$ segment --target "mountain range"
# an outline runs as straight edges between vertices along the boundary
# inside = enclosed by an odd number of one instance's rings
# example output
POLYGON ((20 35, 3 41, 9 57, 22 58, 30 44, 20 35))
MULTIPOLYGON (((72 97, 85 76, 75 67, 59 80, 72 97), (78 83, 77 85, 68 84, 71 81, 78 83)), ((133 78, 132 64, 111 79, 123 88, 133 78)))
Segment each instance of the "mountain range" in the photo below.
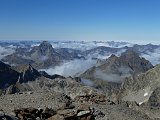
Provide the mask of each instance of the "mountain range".
POLYGON ((139 57, 139 55, 133 51, 129 50, 125 51, 127 52, 121 53, 123 54, 119 57, 116 56, 112 54, 106 61, 101 64, 97 66, 94 66, 86 71, 81 75, 79 75, 83 78, 93 80, 100 80, 117 82, 121 82, 127 77, 138 74, 143 73, 152 68, 153 68, 153 66, 149 61, 144 58, 139 57))
POLYGON ((30 64, 35 67, 39 69, 46 68, 53 66, 55 66, 61 63, 62 61, 67 60, 72 60, 76 58, 78 59, 82 58, 76 55, 78 54, 75 54, 79 51, 75 51, 71 49, 54 49, 50 43, 46 41, 44 41, 38 46, 36 46, 31 49, 31 50, 27 48, 18 48, 15 53, 12 54, 7 56, 3 59, 1 60, 7 62, 11 64, 17 65, 30 64))
POLYGON ((112 42, 114 41, 108 42, 82 42, 84 41, 78 42, 71 41, 67 42, 52 42, 50 43, 46 41, 40 42, 42 43, 36 42, 38 43, 34 42, 32 44, 31 40, 30 42, 22 42, 16 43, 2 42, 0 43, 2 54, 0 51, 0 54, 4 57, 0 57, 3 62, 6 62, 13 66, 15 65, 30 64, 36 68, 39 69, 45 69, 53 67, 58 66, 67 61, 71 61, 77 59, 83 60, 90 59, 105 59, 112 55, 113 54, 117 56, 119 56, 124 52, 128 50, 134 51, 134 52, 150 61, 154 65, 159 63, 160 46, 158 45, 154 45, 150 44, 144 45, 131 44, 123 42, 112 42), (10 49, 13 49, 11 53, 9 53, 10 49), (78 47, 73 47, 74 45, 78 47), (5 50, 3 53, 3 49, 5 50), (9 49, 9 51, 6 50, 9 49), (155 57, 155 59, 152 58, 155 57))
MULTIPOLYGON (((0 119, 15 120, 37 120, 35 119, 44 120, 59 120, 57 119, 66 120, 105 120, 109 119, 122 120, 156 120, 160 118, 159 114, 160 110, 160 64, 154 65, 150 61, 143 57, 144 54, 152 53, 159 49, 159 45, 137 45, 122 47, 116 47, 114 48, 101 46, 88 50, 80 51, 82 50, 67 48, 54 48, 48 41, 44 41, 37 46, 31 46, 15 48, 15 52, 4 57, 0 62, 0 106, 2 110, 0 110, 0 119), (47 68, 60 65, 63 61, 71 61, 77 59, 86 60, 89 57, 98 62, 88 69, 83 71, 83 73, 79 74, 75 77, 70 76, 66 77, 56 74, 50 75, 46 72, 39 69, 43 68, 47 68), (106 56, 105 60, 91 55, 96 54, 106 56)), ((113 42, 112 45, 116 45, 113 42)))
MULTIPOLYGON (((115 118, 115 116, 110 114, 110 115, 106 113, 106 107, 112 106, 112 112, 122 114, 119 110, 118 106, 129 111, 125 116, 123 115, 119 118, 124 119, 136 119, 131 114, 135 115, 136 110, 138 113, 138 119, 149 119, 158 118, 159 108, 159 79, 159 74, 160 66, 158 65, 154 67, 146 60, 137 56, 133 51, 128 51, 128 52, 119 57, 112 55, 106 62, 107 64, 112 66, 114 62, 118 59, 123 59, 124 55, 126 55, 126 60, 128 60, 128 63, 133 63, 130 61, 137 57, 143 64, 148 63, 143 66, 137 66, 145 69, 139 69, 143 71, 136 71, 137 65, 132 67, 136 70, 135 75, 130 77, 126 77, 118 89, 119 91, 115 93, 114 88, 110 88, 113 93, 111 94, 103 94, 109 91, 101 92, 95 87, 87 87, 82 83, 80 78, 66 78, 62 76, 55 75, 54 77, 48 75, 44 72, 39 72, 30 65, 26 66, 17 67, 16 69, 13 69, 8 65, 2 62, 0 63, 1 69, 0 74, 2 74, 7 77, 4 77, 0 80, 5 82, 5 86, 0 88, 5 90, 2 93, 4 97, 5 102, 1 97, 0 102, 3 103, 2 108, 6 111, 10 111, 7 107, 8 98, 6 97, 12 96, 12 102, 9 109, 15 108, 18 104, 14 101, 17 100, 22 104, 22 106, 26 104, 20 102, 22 98, 28 100, 27 96, 31 96, 35 100, 30 102, 33 106, 38 105, 38 100, 43 98, 36 98, 37 95, 43 96, 44 93, 47 94, 49 90, 51 92, 57 92, 53 94, 65 93, 72 98, 76 103, 80 105, 80 103, 77 103, 80 97, 84 97, 83 101, 87 100, 86 102, 90 105, 90 102, 85 97, 89 95, 94 95, 101 94, 107 97, 106 106, 100 105, 102 111, 103 111, 104 116, 99 117, 106 119, 105 115, 110 118, 115 118), (9 84, 6 78, 11 75, 17 77, 17 80, 13 81, 10 79, 11 82, 9 84), (116 60, 114 61, 110 60, 112 59, 116 60), (149 68, 148 65, 151 65, 149 68), (128 59, 132 57, 132 59, 128 59), (22 95, 20 93, 24 93, 22 95), (18 95, 18 99, 16 96, 18 95)), ((98 98, 88 98, 94 100, 98 100, 98 98)), ((93 107, 98 110, 100 107, 93 107)), ((92 103, 94 105, 101 103, 92 103)), ((52 96, 48 98, 50 100, 52 96)), ((62 100, 61 104, 64 102, 62 100)), ((87 114, 84 115, 87 116, 87 114)), ((42 107, 43 103, 41 106, 42 107)), ((29 113, 32 114, 34 113, 29 113)))

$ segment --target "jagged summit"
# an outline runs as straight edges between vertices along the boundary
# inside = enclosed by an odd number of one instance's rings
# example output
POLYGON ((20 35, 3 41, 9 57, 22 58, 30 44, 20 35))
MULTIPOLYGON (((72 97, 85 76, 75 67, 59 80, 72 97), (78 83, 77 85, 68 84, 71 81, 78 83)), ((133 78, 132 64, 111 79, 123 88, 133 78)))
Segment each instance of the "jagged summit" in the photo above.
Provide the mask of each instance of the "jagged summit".
POLYGON ((116 58, 118 57, 114 54, 113 54, 108 58, 116 58))
MULTIPOLYGON (((5 93, 13 93, 27 91, 31 90, 31 89, 27 84, 31 82, 31 81, 33 82, 39 80, 43 80, 48 79, 52 80, 53 79, 64 79, 66 78, 62 76, 57 74, 52 75, 48 75, 46 72, 42 71, 40 71, 40 72, 33 67, 32 66, 31 64, 25 65, 21 65, 13 67, 11 67, 8 65, 0 61, 0 90, 1 90, 5 93), (26 84, 26 86, 23 86, 23 84, 26 84), (7 88, 7 92, 6 90, 7 88)), ((1 96, 1 92, 0 94, 1 96)))
POLYGON ((111 64, 117 61, 118 61, 119 58, 115 55, 113 54, 105 61, 109 64, 111 64))
POLYGON ((42 41, 44 42, 40 42, 42 43, 38 46, 42 47, 47 46, 52 47, 52 45, 47 41, 42 41))
POLYGON ((35 69, 29 64, 30 65, 24 65, 18 66, 12 69, 10 66, 2 62, 0 62, 0 75, 1 83, 0 85, 2 88, 6 86, 6 87, 12 84, 15 84, 17 82, 26 82, 34 80, 39 76, 40 76, 39 72, 35 69))
POLYGON ((40 56, 45 56, 50 55, 54 53, 54 50, 51 44, 47 41, 43 41, 39 46, 34 47, 32 51, 31 52, 32 54, 36 54, 36 53, 40 56))
POLYGON ((19 82, 26 82, 35 80, 37 77, 41 76, 40 73, 29 64, 30 65, 22 65, 17 67, 16 69, 21 75, 20 74, 21 80, 20 78, 19 82))
POLYGON ((7 56, 2 60, 9 63, 9 64, 13 64, 17 66, 17 65, 30 64, 35 68, 38 69, 46 69, 52 67, 54 67, 67 60, 72 60, 78 58, 76 59, 84 58, 82 55, 82 58, 79 50, 70 49, 66 48, 53 48, 51 44, 47 41, 43 41, 39 46, 34 46, 29 49, 25 48, 18 48, 15 53, 12 54, 7 56))
POLYGON ((144 58, 139 56, 138 53, 137 53, 132 50, 127 50, 126 52, 122 53, 122 54, 119 58, 120 60, 126 63, 133 69, 135 74, 136 74, 147 71, 148 70, 152 68, 153 68, 153 66, 149 61, 144 58))
POLYGON ((139 57, 139 55, 133 51, 127 51, 124 53, 119 57, 115 56, 116 55, 111 55, 103 64, 96 67, 93 67, 89 69, 80 76, 83 78, 84 78, 96 80, 98 79, 108 81, 116 82, 124 80, 124 78, 129 76, 137 74, 142 73, 154 67, 153 66, 148 60, 147 60, 143 58, 139 57))
POLYGON ((139 57, 138 53, 134 52, 136 51, 130 50, 126 50, 125 52, 121 54, 121 57, 139 57))
POLYGON ((19 72, 21 73, 22 72, 26 71, 30 70, 28 71, 33 71, 34 69, 31 64, 25 64, 17 66, 14 68, 14 69, 19 72))
POLYGON ((49 52, 53 52, 53 48, 51 44, 47 41, 43 41, 38 47, 42 55, 45 55, 49 53, 49 52))

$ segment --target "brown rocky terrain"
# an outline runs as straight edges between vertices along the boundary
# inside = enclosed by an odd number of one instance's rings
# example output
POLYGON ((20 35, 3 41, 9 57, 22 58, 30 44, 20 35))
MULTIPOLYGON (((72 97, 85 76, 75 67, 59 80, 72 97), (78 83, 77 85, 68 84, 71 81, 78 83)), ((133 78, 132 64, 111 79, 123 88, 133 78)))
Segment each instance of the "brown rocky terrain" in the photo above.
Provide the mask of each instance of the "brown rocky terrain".
POLYGON ((30 118, 31 120, 38 119, 42 119, 55 120, 59 119, 66 120, 110 120, 114 119, 117 120, 117 114, 119 120, 128 120, 126 119, 135 120, 137 119, 142 120, 150 120, 150 118, 142 112, 142 113, 132 109, 122 104, 118 104, 113 102, 109 100, 106 94, 95 89, 84 85, 71 78, 61 79, 57 78, 53 80, 48 79, 44 78, 40 78, 35 81, 31 81, 28 83, 24 83, 21 85, 27 86, 27 85, 31 87, 31 90, 23 92, 24 91, 13 94, 9 94, 3 95, 0 98, 0 108, 2 108, 4 113, 7 115, 12 115, 22 120, 28 119, 30 118), (48 109, 48 113, 47 110, 45 110, 48 109))

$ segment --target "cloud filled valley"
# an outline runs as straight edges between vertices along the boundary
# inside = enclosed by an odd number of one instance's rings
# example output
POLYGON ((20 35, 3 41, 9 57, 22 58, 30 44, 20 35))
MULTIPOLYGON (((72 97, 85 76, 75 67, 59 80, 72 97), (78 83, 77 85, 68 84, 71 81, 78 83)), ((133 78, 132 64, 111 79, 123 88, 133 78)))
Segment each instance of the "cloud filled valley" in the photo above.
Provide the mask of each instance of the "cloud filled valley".
MULTIPOLYGON (((99 65, 103 63, 108 58, 113 54, 117 56, 119 56, 127 50, 130 49, 135 51, 142 57, 143 57, 148 60, 154 65, 159 64, 160 62, 160 46, 158 45, 150 45, 152 44, 144 45, 136 45, 128 43, 122 42, 113 42, 115 41, 107 42, 100 42, 96 41, 92 42, 78 41, 60 41, 62 42, 56 41, 50 41, 50 43, 55 51, 57 51, 58 49, 59 54, 63 54, 61 62, 56 65, 44 68, 40 68, 39 70, 43 70, 47 72, 49 75, 58 74, 65 76, 77 76, 81 74, 91 67, 99 65), (66 59, 68 60, 62 59, 66 57, 66 53, 69 58, 71 55, 73 59, 66 59), (84 56, 81 58, 76 58, 79 56, 84 56), (77 57, 72 56, 77 55, 77 57), (62 48, 63 50, 60 49, 62 48)), ((27 56, 28 53, 25 54, 16 52, 19 51, 17 50, 21 51, 21 48, 31 51, 33 47, 37 47, 42 43, 38 41, 34 42, 30 41, 29 42, 24 42, 5 43, 1 42, 0 45, 0 59, 2 59, 9 55, 16 53, 16 54, 12 56, 17 56, 22 58, 23 59, 27 59, 25 63, 26 63, 28 59, 32 58, 33 55, 29 55, 27 56)), ((38 59, 41 61, 46 61, 49 59, 50 55, 49 56, 45 55, 43 55, 38 59)), ((118 77, 113 75, 111 75, 111 77, 118 77)), ((36 54, 40 54, 38 53, 34 53, 34 57, 36 54)), ((106 77, 106 73, 105 75, 99 75, 106 77)), ((7 59, 5 62, 8 63, 7 59)), ((17 63, 13 63, 11 64, 15 64, 17 63)), ((46 64, 48 63, 44 63, 42 64, 46 64)), ((99 73, 99 71, 96 72, 99 73)), ((11 59, 13 58, 8 58, 11 59)), ((97 77, 99 76, 98 74, 97 77)))
POLYGON ((79 75, 81 74, 88 69, 95 65, 96 65, 96 60, 89 59, 85 60, 79 60, 77 59, 75 60, 62 63, 60 64, 62 65, 56 66, 53 68, 46 69, 42 69, 40 70, 45 71, 49 74, 52 75, 57 74, 62 75, 66 77, 70 76, 74 77, 79 75))
POLYGON ((6 56, 14 53, 15 52, 14 48, 10 47, 5 48, 7 47, 1 47, 0 45, 0 60, 6 56))
MULTIPOLYGON (((118 109, 132 110, 132 106, 138 108, 138 114, 143 109, 143 105, 145 110, 144 112, 149 111, 155 107, 159 94, 159 81, 160 65, 155 65, 160 63, 160 45, 154 45, 150 44, 144 45, 135 45, 121 42, 115 43, 117 42, 89 42, 69 42, 60 43, 44 41, 42 42, 2 43, 0 41, 0 101, 2 109, 6 112, 10 112, 14 110, 15 114, 18 110, 16 112, 15 108, 19 109, 19 105, 22 105, 23 110, 28 112, 32 108, 25 108, 32 106, 39 109, 32 111, 38 111, 41 107, 43 111, 40 116, 44 115, 48 108, 51 109, 57 107, 57 113, 54 113, 53 117, 57 116, 56 120, 59 119, 60 112, 64 113, 68 115, 68 111, 76 109, 79 112, 79 106, 88 105, 93 105, 100 106, 100 110, 102 110, 102 106, 107 108, 113 110, 116 114, 118 109), (115 106, 115 110, 111 109, 115 106), (148 106, 153 108, 147 108, 148 106)), ((85 112, 85 116, 92 113, 92 111, 89 111, 87 106, 87 114, 85 112)), ((78 117, 80 113, 75 113, 74 117, 78 117)), ((19 115, 24 113, 22 112, 17 114, 19 115)), ((99 114, 102 116, 102 113, 99 114)), ((82 112, 84 112, 84 108, 82 112)), ((135 115, 137 115, 137 111, 135 115)), ((26 113, 28 117, 28 113, 26 113)))

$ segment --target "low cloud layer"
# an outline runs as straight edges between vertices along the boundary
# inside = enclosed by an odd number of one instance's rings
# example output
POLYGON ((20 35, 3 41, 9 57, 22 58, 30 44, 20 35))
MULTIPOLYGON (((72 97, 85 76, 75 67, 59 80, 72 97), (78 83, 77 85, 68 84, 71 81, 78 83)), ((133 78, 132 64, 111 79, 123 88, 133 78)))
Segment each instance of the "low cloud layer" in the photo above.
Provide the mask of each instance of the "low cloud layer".
POLYGON ((149 52, 148 50, 147 54, 141 54, 141 56, 150 61, 153 65, 160 64, 160 48, 155 49, 153 52, 149 52))
POLYGON ((94 73, 94 77, 97 79, 98 79, 106 81, 109 81, 112 82, 110 81, 115 82, 121 82, 123 80, 119 75, 115 74, 107 74, 99 70, 98 70, 94 73))
POLYGON ((88 79, 83 79, 82 77, 81 81, 84 85, 91 86, 91 87, 94 86, 94 82, 88 79))
POLYGON ((8 48, 2 47, 0 45, 0 60, 6 56, 11 54, 15 52, 15 50, 11 47, 6 47, 8 48))
POLYGON ((130 68, 126 67, 123 67, 123 66, 116 69, 118 71, 116 72, 114 71, 110 72, 112 71, 108 72, 104 70, 98 69, 97 68, 93 75, 96 79, 98 79, 111 82, 117 82, 118 83, 123 81, 125 77, 127 77, 131 76, 131 72, 133 72, 130 68))
POLYGON ((62 75, 67 77, 69 76, 73 76, 71 77, 77 76, 82 73, 96 64, 96 60, 93 60, 89 59, 87 60, 75 60, 67 62, 64 63, 59 66, 53 67, 55 68, 43 69, 43 70, 47 72, 47 73, 51 75, 56 74, 62 75))
MULTIPOLYGON (((120 42, 108 41, 49 41, 52 45, 53 48, 69 48, 83 51, 88 50, 101 46, 109 47, 120 48, 126 46, 130 47, 134 45, 133 44, 124 42, 120 42)), ((35 43, 31 45, 31 47, 38 46, 40 45, 39 41, 38 43, 35 43)))

